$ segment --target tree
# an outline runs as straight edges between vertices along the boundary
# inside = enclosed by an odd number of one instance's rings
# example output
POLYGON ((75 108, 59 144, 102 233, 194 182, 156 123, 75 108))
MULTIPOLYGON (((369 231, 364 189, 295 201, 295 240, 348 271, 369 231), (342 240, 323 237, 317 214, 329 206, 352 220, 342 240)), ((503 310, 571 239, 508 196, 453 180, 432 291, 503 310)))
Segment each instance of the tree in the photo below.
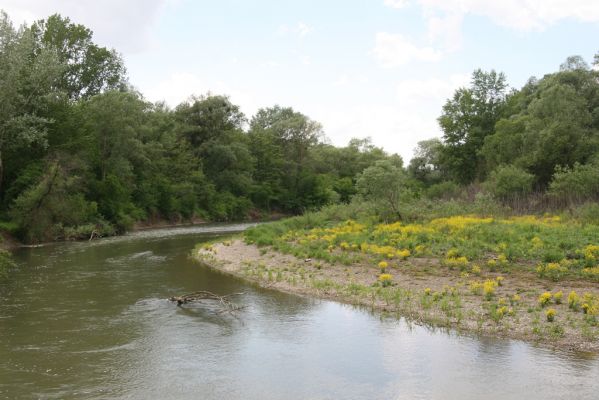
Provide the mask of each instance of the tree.
POLYGON ((415 179, 427 185, 430 185, 439 182, 443 173, 441 164, 442 160, 443 144, 440 139, 436 138, 431 139, 418 142, 417 148, 415 149, 414 156, 410 161, 408 168, 408 173, 415 179))
MULTIPOLYGON (((300 201, 300 181, 305 178, 310 153, 317 144, 322 136, 322 128, 320 124, 311 120, 306 116, 289 108, 275 106, 271 108, 260 109, 250 122, 250 144, 267 143, 270 150, 267 154, 263 150, 252 147, 252 151, 257 161, 257 165, 275 165, 281 168, 273 177, 272 185, 280 182, 281 189, 279 201, 286 210, 301 211, 305 205, 300 201), (272 155, 276 158, 272 162, 266 159, 272 155)), ((261 174, 259 168, 256 173, 261 174)), ((312 185, 314 189, 319 185, 312 185)))
POLYGON ((92 40, 92 31, 82 25, 71 23, 69 18, 54 14, 46 20, 39 20, 32 25, 30 30, 36 41, 37 52, 51 51, 56 54, 59 62, 65 66, 61 75, 59 86, 66 94, 69 99, 73 100, 89 98, 106 90, 121 88, 125 83, 125 68, 121 58, 115 51, 96 45, 92 40))
POLYGON ((4 157, 7 152, 23 150, 35 145, 43 147, 47 145, 46 137, 48 125, 52 123, 52 119, 41 115, 46 106, 56 98, 58 94, 56 90, 57 81, 63 69, 53 52, 48 50, 37 51, 34 37, 30 31, 26 29, 17 32, 13 27, 6 13, 0 11, 0 192, 4 189, 3 180, 5 174, 4 167, 4 157))
POLYGON ((190 101, 180 104, 175 111, 182 126, 182 134, 190 142, 194 149, 198 149, 204 143, 212 139, 218 139, 230 132, 235 131, 241 131, 246 120, 245 117, 237 105, 232 104, 227 96, 216 96, 208 94, 207 96, 192 97, 190 101))
POLYGON ((220 193, 220 200, 228 204, 217 212, 219 219, 230 219, 232 215, 223 215, 231 212, 237 215, 247 211, 249 207, 247 199, 252 193, 254 183, 252 176, 254 169, 255 160, 249 148, 250 140, 247 134, 243 130, 246 119, 237 105, 232 104, 226 96, 216 96, 209 95, 191 98, 191 102, 184 103, 177 107, 176 114, 180 123, 180 135, 187 140, 197 158, 201 163, 203 172, 209 181, 213 183, 216 191, 220 193), (245 198, 240 203, 236 200, 240 198, 245 198))
POLYGON ((400 208, 400 197, 405 186, 406 177, 404 172, 389 160, 381 160, 376 162, 373 166, 367 168, 358 176, 356 185, 358 191, 365 199, 373 202, 379 209, 381 215, 390 214, 395 218, 401 219, 400 208))
POLYGON ((505 75, 494 71, 486 72, 479 69, 473 73, 470 87, 457 89, 453 96, 443 107, 443 112, 438 121, 444 133, 443 138, 444 142, 443 161, 453 178, 463 183, 468 183, 477 178, 477 173, 481 170, 479 152, 484 143, 485 137, 493 134, 495 124, 500 117, 505 102, 507 85, 505 81, 505 75))

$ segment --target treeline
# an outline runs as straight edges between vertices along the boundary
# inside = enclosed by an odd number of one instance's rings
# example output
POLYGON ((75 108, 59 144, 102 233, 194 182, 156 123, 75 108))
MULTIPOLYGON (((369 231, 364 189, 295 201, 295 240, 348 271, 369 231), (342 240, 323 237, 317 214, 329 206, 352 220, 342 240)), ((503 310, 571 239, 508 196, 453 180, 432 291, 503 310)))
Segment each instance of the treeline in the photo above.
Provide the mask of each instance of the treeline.
MULTIPOLYGON (((439 121, 444 137, 420 142, 414 157, 406 168, 399 156, 387 154, 367 139, 354 139, 344 148, 327 144, 321 125, 291 108, 276 106, 262 109, 249 119, 225 96, 206 95, 192 98, 172 109, 161 103, 148 102, 129 85, 123 61, 117 52, 94 44, 90 30, 58 15, 16 29, 4 12, 0 18, 0 227, 29 242, 113 234, 130 229, 136 222, 197 220, 220 221, 256 218, 277 213, 294 214, 329 204, 350 202, 354 198, 371 200, 381 217, 401 218, 407 204, 414 210, 425 210, 418 200, 487 198, 508 205, 518 203, 539 209, 552 202, 561 206, 599 200, 599 73, 578 56, 568 58, 556 72, 539 79, 532 78, 519 90, 509 88, 503 73, 474 71, 470 86, 458 89, 444 106, 439 121)), ((599 67, 599 54, 593 64, 599 67)))
POLYGON ((532 78, 519 90, 508 88, 504 74, 478 70, 473 73, 470 86, 458 89, 446 103, 438 120, 443 132, 443 138, 420 142, 413 158, 407 168, 413 190, 430 197, 460 197, 465 191, 489 194, 498 200, 508 204, 516 202, 532 207, 550 204, 564 206, 599 200, 599 70, 599 53, 592 68, 579 56, 569 57, 555 73, 548 74, 540 79, 532 78))
POLYGON ((104 235, 125 231, 139 221, 169 220, 174 221, 201 219, 215 221, 238 220, 276 213, 291 214, 333 203, 348 202, 356 192, 356 175, 379 160, 387 160, 402 169, 402 159, 374 147, 368 139, 351 141, 347 147, 339 148, 326 143, 320 124, 290 108, 276 106, 262 109, 249 119, 227 97, 209 95, 192 98, 174 108, 148 102, 128 84, 125 67, 120 56, 115 51, 94 44, 90 30, 58 15, 16 29, 4 12, 0 16, 0 219, 0 227, 29 242, 89 237, 93 232, 104 235))

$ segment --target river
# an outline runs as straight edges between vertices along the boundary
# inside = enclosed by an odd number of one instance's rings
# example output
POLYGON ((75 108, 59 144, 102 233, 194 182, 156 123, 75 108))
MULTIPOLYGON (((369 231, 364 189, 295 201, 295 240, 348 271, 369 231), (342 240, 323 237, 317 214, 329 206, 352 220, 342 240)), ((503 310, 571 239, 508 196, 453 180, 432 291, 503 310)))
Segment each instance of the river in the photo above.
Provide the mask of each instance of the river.
POLYGON ((517 341, 472 337, 410 324, 402 319, 385 318, 351 306, 293 296, 259 288, 201 266, 188 257, 195 244, 246 227, 242 225, 213 226, 154 230, 89 242, 63 243, 19 250, 15 256, 20 268, 11 275, 11 281, 0 286, 0 398, 13 399, 444 399, 599 399, 599 361, 595 355, 554 351, 517 341), (243 293, 234 300, 246 307, 235 314, 219 313, 218 305, 205 302, 178 307, 165 299, 170 296, 198 290, 208 290, 218 294, 243 293))

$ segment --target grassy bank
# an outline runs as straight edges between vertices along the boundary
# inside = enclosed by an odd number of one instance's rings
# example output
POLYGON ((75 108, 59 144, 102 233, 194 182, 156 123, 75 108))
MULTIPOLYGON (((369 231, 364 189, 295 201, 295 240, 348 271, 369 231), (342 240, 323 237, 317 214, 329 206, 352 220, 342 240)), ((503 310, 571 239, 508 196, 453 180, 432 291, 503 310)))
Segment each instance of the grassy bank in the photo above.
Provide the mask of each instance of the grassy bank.
POLYGON ((356 205, 334 208, 256 227, 245 232, 244 239, 199 249, 198 255, 210 264, 263 285, 287 291, 334 299, 350 303, 366 305, 434 324, 487 334, 535 340, 575 349, 598 351, 599 279, 599 226, 559 215, 525 216, 456 215, 443 217, 424 215, 409 222, 382 223, 370 213, 367 205, 356 205))

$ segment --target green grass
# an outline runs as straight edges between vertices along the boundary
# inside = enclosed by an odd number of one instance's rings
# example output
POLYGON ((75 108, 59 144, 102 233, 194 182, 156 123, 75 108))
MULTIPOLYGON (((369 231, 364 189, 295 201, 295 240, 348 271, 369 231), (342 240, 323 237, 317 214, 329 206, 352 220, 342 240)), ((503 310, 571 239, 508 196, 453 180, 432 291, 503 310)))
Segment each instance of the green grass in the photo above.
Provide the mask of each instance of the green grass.
POLYGON ((313 258, 346 265, 362 262, 374 262, 404 258, 398 252, 409 252, 411 258, 436 258, 449 267, 466 272, 476 265, 485 270, 509 273, 515 270, 537 271, 541 277, 557 281, 565 277, 599 281, 599 261, 599 251, 588 257, 587 246, 599 244, 599 226, 561 218, 557 216, 492 217, 474 216, 458 216, 436 219, 421 218, 420 222, 389 224, 380 223, 370 214, 368 206, 356 204, 344 207, 337 206, 315 213, 308 213, 303 216, 258 226, 250 229, 245 234, 246 242, 264 246, 272 246, 275 250, 302 258, 313 258), (549 263, 560 263, 560 268, 546 267, 549 263), (364 251, 364 245, 371 247, 364 251), (356 223, 349 217, 355 217, 356 223))

